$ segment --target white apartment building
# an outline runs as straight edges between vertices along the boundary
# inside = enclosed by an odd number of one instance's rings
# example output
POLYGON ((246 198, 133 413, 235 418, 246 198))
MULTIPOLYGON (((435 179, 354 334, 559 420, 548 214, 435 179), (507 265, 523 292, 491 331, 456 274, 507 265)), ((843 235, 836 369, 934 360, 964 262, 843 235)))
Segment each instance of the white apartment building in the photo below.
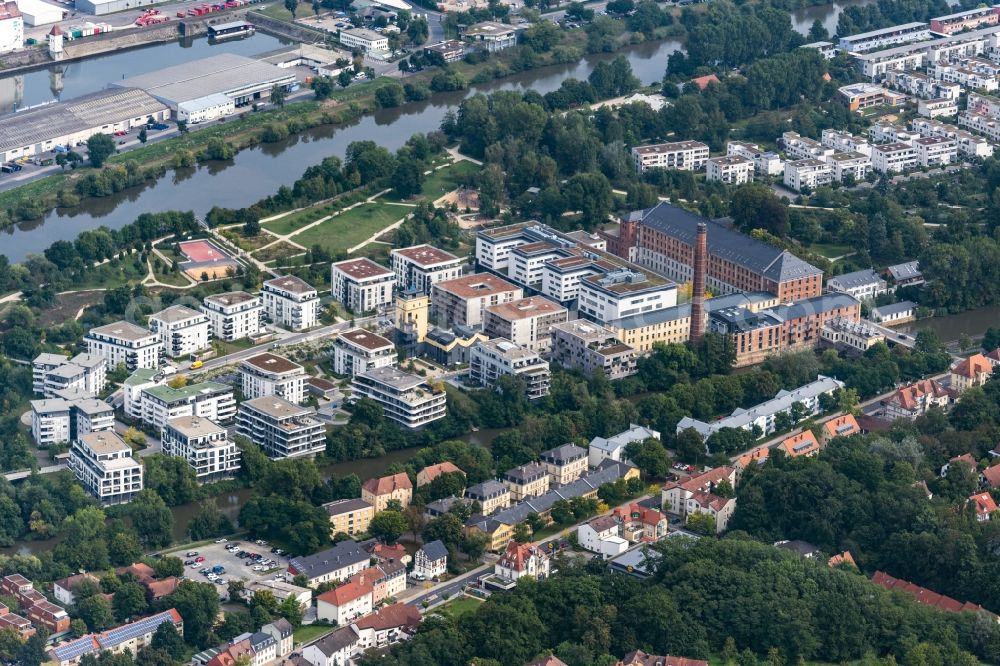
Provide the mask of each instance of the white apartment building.
POLYGON ((958 114, 958 105, 957 100, 953 99, 935 98, 937 99, 924 99, 918 100, 918 115, 929 118, 940 117, 950 117, 958 114))
POLYGON ((88 353, 102 357, 105 361, 108 368, 112 370, 122 363, 129 372, 141 368, 159 368, 165 351, 158 336, 146 329, 125 321, 120 321, 112 324, 92 328, 85 337, 88 353))
POLYGON ((827 291, 845 293, 860 301, 873 300, 878 296, 890 292, 886 280, 882 278, 872 269, 866 269, 830 277, 827 281, 827 291))
POLYGON ((877 144, 886 143, 907 143, 915 137, 917 133, 907 130, 905 127, 886 122, 875 122, 869 129, 869 137, 872 142, 877 144))
POLYGON ((993 147, 987 140, 960 129, 956 126, 925 118, 916 118, 912 123, 913 129, 923 137, 938 136, 955 139, 959 155, 984 158, 993 155, 993 147))
POLYGON ((928 23, 913 22, 904 24, 839 38, 838 47, 842 50, 852 52, 862 52, 929 39, 931 35, 928 23))
POLYGON ((523 297, 523 289, 489 273, 482 273, 469 275, 433 284, 431 292, 431 303, 432 315, 445 326, 462 325, 473 327, 481 326, 488 306, 511 302, 523 297))
POLYGON ((712 158, 707 161, 706 168, 706 180, 721 182, 732 185, 741 185, 751 181, 755 170, 754 161, 738 155, 729 156, 712 158))
POLYGON ((978 70, 975 66, 964 66, 969 63, 960 63, 940 61, 927 66, 928 76, 945 82, 957 84, 967 89, 985 92, 992 92, 997 90, 999 86, 996 72, 978 70))
POLYGON ((963 112, 958 115, 958 125, 976 133, 984 135, 988 139, 995 142, 1000 142, 1000 122, 980 113, 963 112))
POLYGON ((211 338, 209 318, 203 313, 182 305, 175 305, 149 316, 149 329, 158 336, 167 356, 174 358, 186 357, 209 347, 211 338))
POLYGON ((131 402, 129 406, 133 411, 138 411, 140 421, 158 431, 171 419, 183 416, 192 416, 209 419, 218 423, 227 423, 232 421, 236 412, 236 405, 232 386, 216 382, 202 382, 177 388, 155 382, 150 386, 144 384, 138 393, 138 405, 131 402))
POLYGON ((728 141, 727 146, 727 155, 744 157, 753 161, 755 173, 766 176, 782 175, 784 163, 780 156, 776 152, 763 151, 755 144, 738 141, 728 141))
POLYGON ((69 466, 86 490, 104 504, 115 504, 129 501, 143 489, 143 466, 133 458, 131 449, 115 432, 99 432, 84 435, 74 442, 70 452, 69 466))
POLYGON ((847 176, 852 176, 856 182, 863 181, 871 169, 871 160, 869 156, 859 152, 838 152, 828 158, 828 163, 832 168, 832 179, 842 183, 847 176))
POLYGON ((521 347, 508 340, 497 339, 478 343, 470 350, 470 381, 485 387, 496 388, 500 377, 507 375, 522 377, 525 387, 525 396, 530 400, 543 397, 549 393, 550 383, 550 371, 548 362, 543 360, 537 353, 521 347))
POLYGON ((579 316, 602 324, 629 316, 647 313, 672 307, 677 304, 677 284, 654 273, 645 273, 624 267, 603 274, 588 276, 582 279, 579 287, 578 310, 579 316))
POLYGON ((917 163, 923 167, 932 167, 950 164, 957 160, 957 144, 954 139, 943 137, 922 137, 912 140, 911 145, 915 152, 917 163))
POLYGON ((32 361, 33 391, 47 398, 57 397, 55 392, 69 390, 94 397, 103 390, 106 384, 106 363, 103 357, 86 353, 80 353, 70 359, 58 354, 42 353, 32 361))
POLYGON ((533 351, 544 353, 551 347, 551 326, 568 321, 568 310, 555 302, 539 296, 533 296, 506 303, 487 307, 483 327, 484 332, 491 338, 504 338, 533 351))
POLYGON ((545 263, 542 268, 542 279, 541 292, 546 296, 560 303, 570 303, 578 298, 580 281, 587 276, 599 274, 604 271, 597 262, 587 257, 581 256, 574 256, 553 260, 545 263))
POLYGON ((800 191, 804 188, 814 189, 832 182, 833 176, 833 168, 825 160, 811 158, 785 162, 783 181, 786 186, 796 191, 800 191))
POLYGON ((842 153, 849 153, 854 152, 861 153, 869 157, 871 156, 871 146, 869 142, 866 138, 857 136, 848 132, 844 132, 831 129, 824 129, 821 136, 821 144, 842 153))
POLYGON ((161 433, 162 451, 164 455, 184 458, 193 469, 199 482, 207 482, 233 477, 240 467, 240 451, 236 444, 229 439, 227 430, 208 419, 191 416, 183 416, 168 420, 161 433))
POLYGON ((69 401, 71 412, 71 438, 77 439, 86 434, 95 432, 110 431, 114 430, 114 409, 110 404, 95 398, 84 398, 69 401))
POLYGON ((913 147, 905 143, 878 144, 873 148, 872 168, 879 173, 900 173, 918 166, 916 153, 913 147))
POLYGON ((251 399, 268 396, 278 396, 297 405, 305 399, 305 384, 308 377, 303 367, 285 358, 266 352, 241 361, 239 369, 244 399, 251 399))
POLYGON ((71 409, 69 403, 65 400, 56 398, 56 399, 31 400, 32 424, 32 436, 38 448, 46 448, 52 445, 71 441, 71 409))
POLYGON ((995 120, 1000 119, 1000 98, 980 93, 969 91, 967 101, 967 111, 971 113, 979 113, 995 120))
POLYGON ((635 169, 641 173, 654 168, 685 170, 702 170, 709 158, 709 148, 706 144, 696 141, 681 141, 677 142, 637 146, 632 148, 631 152, 635 169))
POLYGON ((212 336, 218 340, 233 341, 257 335, 263 330, 263 321, 264 311, 262 298, 242 291, 236 291, 206 297, 203 301, 202 312, 208 317, 212 336))
POLYGON ((339 30, 339 40, 341 44, 350 49, 357 48, 365 52, 376 51, 389 51, 388 37, 384 34, 363 28, 353 28, 339 30))
POLYGON ((507 273, 508 277, 517 284, 528 286, 535 286, 540 284, 543 279, 544 268, 548 263, 566 257, 565 249, 560 245, 547 241, 539 241, 518 246, 510 251, 510 262, 507 273))
POLYGON ((380 367, 355 376, 352 381, 353 399, 369 398, 378 403, 382 408, 385 417, 406 428, 414 429, 422 427, 445 416, 447 399, 446 394, 442 388, 430 386, 423 378, 389 367, 380 367))
POLYGON ((885 83, 897 90, 925 99, 939 99, 958 100, 962 92, 962 86, 956 83, 952 83, 932 78, 926 75, 911 71, 888 71, 886 75, 885 83))
POLYGON ((376 333, 358 328, 341 333, 333 342, 333 361, 335 373, 352 377, 377 368, 394 367, 397 363, 397 355, 395 347, 392 341, 376 333))
POLYGON ((325 450, 325 429, 323 424, 314 417, 314 410, 296 405, 278 396, 268 396, 246 400, 239 405, 237 416, 237 432, 257 445, 272 459, 278 459, 314 455, 325 450))
POLYGON ((367 258, 361 258, 334 263, 331 267, 331 293, 333 298, 342 303, 350 312, 360 313, 387 308, 393 305, 393 294, 396 278, 393 271, 367 258))
POLYGON ((16 2, 11 1, 7 2, 0 2, 0 54, 23 48, 24 44, 24 19, 16 2))
POLYGON ((320 300, 316 289, 296 276, 284 276, 264 282, 262 292, 264 312, 273 323, 293 331, 304 330, 319 324, 319 308, 320 300))
POLYGON ((461 275, 462 260, 454 255, 429 245, 425 244, 401 249, 393 249, 390 253, 390 265, 395 275, 395 283, 400 290, 429 295, 433 283, 456 278, 461 275))
POLYGON ((823 160, 834 153, 834 149, 814 140, 789 131, 782 134, 781 143, 789 159, 794 160, 814 159, 823 160))

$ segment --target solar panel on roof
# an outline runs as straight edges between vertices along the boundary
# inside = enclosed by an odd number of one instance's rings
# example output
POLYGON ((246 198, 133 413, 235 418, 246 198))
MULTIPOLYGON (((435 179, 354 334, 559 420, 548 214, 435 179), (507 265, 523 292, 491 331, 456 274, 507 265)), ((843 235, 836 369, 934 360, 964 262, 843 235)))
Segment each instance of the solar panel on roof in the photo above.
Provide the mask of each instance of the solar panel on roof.
POLYGON ((90 652, 94 649, 92 637, 87 636, 53 648, 53 654, 61 661, 73 660, 90 652))
POLYGON ((109 648, 136 637, 151 633, 161 624, 168 621, 172 622, 172 615, 168 612, 163 612, 108 631, 102 636, 98 638, 99 643, 105 648, 109 648))

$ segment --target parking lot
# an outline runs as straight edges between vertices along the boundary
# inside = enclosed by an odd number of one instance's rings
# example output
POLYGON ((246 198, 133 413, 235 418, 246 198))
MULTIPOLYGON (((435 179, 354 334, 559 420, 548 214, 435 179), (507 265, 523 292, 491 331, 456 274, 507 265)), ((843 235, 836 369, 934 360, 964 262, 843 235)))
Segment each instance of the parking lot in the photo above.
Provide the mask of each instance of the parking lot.
POLYGON ((185 565, 185 578, 200 582, 214 582, 222 587, 232 580, 273 580, 279 576, 284 580, 288 565, 287 557, 272 553, 270 545, 261 545, 248 541, 223 542, 177 552, 171 554, 191 563, 185 565), (211 578, 205 572, 219 566, 224 570, 211 578))

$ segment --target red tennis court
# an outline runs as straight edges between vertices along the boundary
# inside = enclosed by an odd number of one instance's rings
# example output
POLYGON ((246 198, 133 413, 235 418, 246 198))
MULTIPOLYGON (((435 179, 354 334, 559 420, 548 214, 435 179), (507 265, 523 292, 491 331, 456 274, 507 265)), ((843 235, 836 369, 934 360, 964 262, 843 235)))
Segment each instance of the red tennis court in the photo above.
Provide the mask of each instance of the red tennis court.
POLYGON ((229 255, 210 242, 205 240, 198 240, 194 241, 183 242, 179 244, 180 251, 191 261, 200 263, 232 259, 229 255))

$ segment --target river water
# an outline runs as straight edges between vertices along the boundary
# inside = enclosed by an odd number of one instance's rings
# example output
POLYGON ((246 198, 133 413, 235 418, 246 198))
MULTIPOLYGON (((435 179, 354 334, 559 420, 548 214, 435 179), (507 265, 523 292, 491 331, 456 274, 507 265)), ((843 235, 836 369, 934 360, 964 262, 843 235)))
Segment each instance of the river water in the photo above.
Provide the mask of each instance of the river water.
POLYGON ((873 0, 839 0, 830 4, 807 7, 792 12, 792 18, 793 28, 802 34, 807 34, 815 20, 819 20, 824 26, 831 37, 835 34, 840 13, 846 8, 852 6, 872 4, 873 0))

